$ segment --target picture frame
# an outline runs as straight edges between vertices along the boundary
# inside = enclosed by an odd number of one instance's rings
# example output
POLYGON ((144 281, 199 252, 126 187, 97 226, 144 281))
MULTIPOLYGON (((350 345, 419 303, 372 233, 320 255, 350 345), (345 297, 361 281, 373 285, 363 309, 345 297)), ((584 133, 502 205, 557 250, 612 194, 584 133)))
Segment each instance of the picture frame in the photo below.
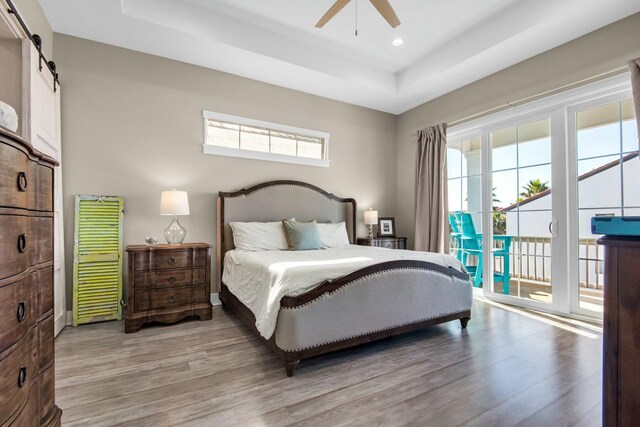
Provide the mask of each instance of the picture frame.
POLYGON ((380 217, 378 221, 378 237, 396 237, 396 232, 395 217, 380 217))

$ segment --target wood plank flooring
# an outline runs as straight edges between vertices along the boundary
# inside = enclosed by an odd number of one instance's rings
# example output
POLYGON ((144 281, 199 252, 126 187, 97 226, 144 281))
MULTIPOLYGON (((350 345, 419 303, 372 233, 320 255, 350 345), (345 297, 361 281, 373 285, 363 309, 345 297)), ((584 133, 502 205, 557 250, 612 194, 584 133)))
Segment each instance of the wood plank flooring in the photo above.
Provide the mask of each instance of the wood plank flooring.
POLYGON ((234 316, 215 306, 212 321, 187 321, 176 325, 144 327, 139 333, 124 335, 122 322, 110 322, 65 329, 56 341, 56 401, 63 410, 63 426, 228 426, 312 425, 318 426, 362 425, 465 426, 599 426, 601 406, 601 335, 588 328, 550 324, 547 317, 526 316, 476 299, 467 331, 461 329, 458 321, 301 362, 295 377, 286 378, 281 362, 234 316))

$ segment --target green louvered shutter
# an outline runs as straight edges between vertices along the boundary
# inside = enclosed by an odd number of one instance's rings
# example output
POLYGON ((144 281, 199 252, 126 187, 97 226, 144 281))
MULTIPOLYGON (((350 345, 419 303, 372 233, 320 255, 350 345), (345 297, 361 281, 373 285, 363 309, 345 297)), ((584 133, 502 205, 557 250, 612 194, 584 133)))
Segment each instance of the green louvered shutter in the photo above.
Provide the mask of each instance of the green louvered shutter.
POLYGON ((122 308, 120 303, 122 296, 123 214, 123 197, 111 196, 75 195, 75 216, 73 298, 73 325, 109 320, 122 320, 122 308))

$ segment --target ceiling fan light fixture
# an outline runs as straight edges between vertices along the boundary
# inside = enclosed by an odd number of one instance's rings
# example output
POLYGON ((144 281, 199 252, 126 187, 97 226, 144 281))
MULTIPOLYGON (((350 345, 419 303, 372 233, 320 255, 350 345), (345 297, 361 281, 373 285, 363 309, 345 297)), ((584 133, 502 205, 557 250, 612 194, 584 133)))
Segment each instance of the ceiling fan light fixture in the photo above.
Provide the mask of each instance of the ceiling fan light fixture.
POLYGON ((399 47, 404 45, 404 40, 401 38, 395 38, 392 42, 391 44, 395 47, 399 47))

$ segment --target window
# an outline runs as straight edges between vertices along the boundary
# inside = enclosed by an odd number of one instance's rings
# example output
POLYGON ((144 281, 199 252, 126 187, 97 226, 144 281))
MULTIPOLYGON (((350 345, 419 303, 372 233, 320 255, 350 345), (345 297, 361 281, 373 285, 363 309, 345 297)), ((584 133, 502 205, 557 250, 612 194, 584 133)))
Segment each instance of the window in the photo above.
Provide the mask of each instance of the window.
POLYGON ((205 136, 204 153, 210 154, 272 161, 325 167, 329 166, 328 146, 329 134, 327 133, 229 115, 204 111, 205 136))

